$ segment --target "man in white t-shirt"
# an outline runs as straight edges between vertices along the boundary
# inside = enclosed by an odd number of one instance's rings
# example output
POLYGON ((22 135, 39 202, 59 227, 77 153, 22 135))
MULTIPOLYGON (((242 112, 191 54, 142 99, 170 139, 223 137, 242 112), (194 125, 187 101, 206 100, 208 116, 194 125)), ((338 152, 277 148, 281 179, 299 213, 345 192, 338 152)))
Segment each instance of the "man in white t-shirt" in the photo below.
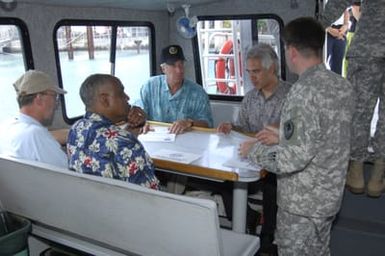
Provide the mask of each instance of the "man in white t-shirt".
POLYGON ((52 124, 55 111, 57 107, 60 94, 65 94, 66 92, 58 87, 48 75, 42 72, 33 70, 29 70, 24 74, 13 84, 16 91, 20 112, 18 116, 1 124, 0 127, 0 154, 11 156, 16 158, 32 160, 47 163, 61 167, 67 168, 68 164, 66 155, 58 142, 46 128, 52 124))
POLYGON ((349 28, 349 19, 350 15, 349 14, 348 9, 345 9, 341 17, 334 22, 326 28, 327 35, 326 39, 327 53, 327 63, 331 70, 336 73, 342 75, 342 67, 343 59, 345 54, 346 42, 346 34, 349 28))

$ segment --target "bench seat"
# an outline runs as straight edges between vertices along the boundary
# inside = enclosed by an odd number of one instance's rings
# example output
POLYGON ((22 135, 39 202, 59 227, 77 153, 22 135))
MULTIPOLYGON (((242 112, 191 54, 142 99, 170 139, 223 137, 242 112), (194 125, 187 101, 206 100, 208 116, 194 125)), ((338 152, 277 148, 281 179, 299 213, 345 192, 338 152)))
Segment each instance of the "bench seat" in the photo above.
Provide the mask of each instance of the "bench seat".
POLYGON ((187 197, 149 189, 117 180, 76 173, 68 170, 41 163, 0 156, 0 200, 7 211, 26 217, 33 221, 33 234, 95 255, 195 255, 254 255, 259 247, 259 241, 257 237, 238 233, 228 230, 220 229, 216 205, 213 201, 203 199, 187 197))

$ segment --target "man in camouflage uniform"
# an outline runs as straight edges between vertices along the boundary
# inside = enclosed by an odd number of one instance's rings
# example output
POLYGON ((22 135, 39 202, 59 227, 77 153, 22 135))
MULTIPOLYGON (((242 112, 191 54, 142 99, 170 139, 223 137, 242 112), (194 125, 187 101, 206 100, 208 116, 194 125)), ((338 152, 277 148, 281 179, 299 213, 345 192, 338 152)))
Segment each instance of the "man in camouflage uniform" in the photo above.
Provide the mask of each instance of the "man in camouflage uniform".
MULTIPOLYGON (((358 27, 352 40, 347 56, 349 62, 347 78, 352 84, 355 92, 355 110, 353 115, 351 143, 351 160, 347 178, 347 187, 354 193, 363 193, 365 186, 363 172, 363 162, 368 160, 368 148, 370 136, 370 130, 371 120, 378 97, 380 100, 379 104, 378 121, 373 145, 374 153, 374 167, 367 188, 367 195, 374 197, 379 197, 383 191, 384 187, 383 177, 385 166, 384 162, 385 156, 385 107, 384 103, 385 85, 385 0, 367 0, 362 2, 361 7, 362 14, 358 24, 358 27)), ((345 8, 351 4, 351 0, 329 0, 322 17, 322 21, 325 26, 337 17, 345 8)))
POLYGON ((241 145, 241 154, 268 170, 277 174, 278 187, 277 196, 278 211, 277 218, 276 242, 280 256, 330 255, 329 247, 330 233, 332 222, 341 205, 346 172, 349 160, 350 126, 352 114, 352 93, 351 85, 340 76, 331 71, 327 70, 322 60, 322 52, 325 35, 322 25, 312 18, 295 19, 286 25, 283 32, 283 39, 285 43, 287 64, 290 70, 299 75, 299 79, 292 86, 283 105, 280 124, 279 144, 275 146, 267 146, 257 142, 251 149, 241 145))

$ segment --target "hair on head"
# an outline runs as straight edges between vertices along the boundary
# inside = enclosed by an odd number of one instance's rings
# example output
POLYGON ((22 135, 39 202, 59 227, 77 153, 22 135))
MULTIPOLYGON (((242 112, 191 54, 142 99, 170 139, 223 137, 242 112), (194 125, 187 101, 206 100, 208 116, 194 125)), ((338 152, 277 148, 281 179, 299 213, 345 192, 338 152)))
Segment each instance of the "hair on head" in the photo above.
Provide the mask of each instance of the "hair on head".
POLYGON ((325 38, 325 31, 322 25, 315 19, 311 17, 302 17, 291 21, 283 28, 282 38, 286 46, 292 46, 294 47, 305 56, 311 55, 322 56, 322 52, 325 38))
POLYGON ((86 109, 89 109, 95 101, 98 90, 103 86, 104 86, 110 83, 114 83, 118 85, 119 86, 123 87, 122 83, 121 82, 117 77, 107 74, 93 74, 86 78, 82 84, 79 91, 80 95, 81 98, 86 107, 86 109))

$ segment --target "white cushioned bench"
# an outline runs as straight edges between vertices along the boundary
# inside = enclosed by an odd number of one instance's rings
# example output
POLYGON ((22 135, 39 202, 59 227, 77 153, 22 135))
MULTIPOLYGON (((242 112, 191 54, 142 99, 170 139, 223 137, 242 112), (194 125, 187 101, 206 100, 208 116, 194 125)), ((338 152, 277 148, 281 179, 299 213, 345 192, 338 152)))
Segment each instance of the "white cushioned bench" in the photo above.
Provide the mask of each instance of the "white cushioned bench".
POLYGON ((148 189, 135 185, 116 180, 81 174, 46 164, 0 156, 0 200, 7 211, 26 217, 33 221, 33 234, 95 255, 154 255, 158 256, 203 255, 226 255, 230 256, 249 255, 254 255, 260 245, 257 237, 238 233, 228 230, 220 229, 217 213, 216 204, 209 200, 194 198, 148 189))

